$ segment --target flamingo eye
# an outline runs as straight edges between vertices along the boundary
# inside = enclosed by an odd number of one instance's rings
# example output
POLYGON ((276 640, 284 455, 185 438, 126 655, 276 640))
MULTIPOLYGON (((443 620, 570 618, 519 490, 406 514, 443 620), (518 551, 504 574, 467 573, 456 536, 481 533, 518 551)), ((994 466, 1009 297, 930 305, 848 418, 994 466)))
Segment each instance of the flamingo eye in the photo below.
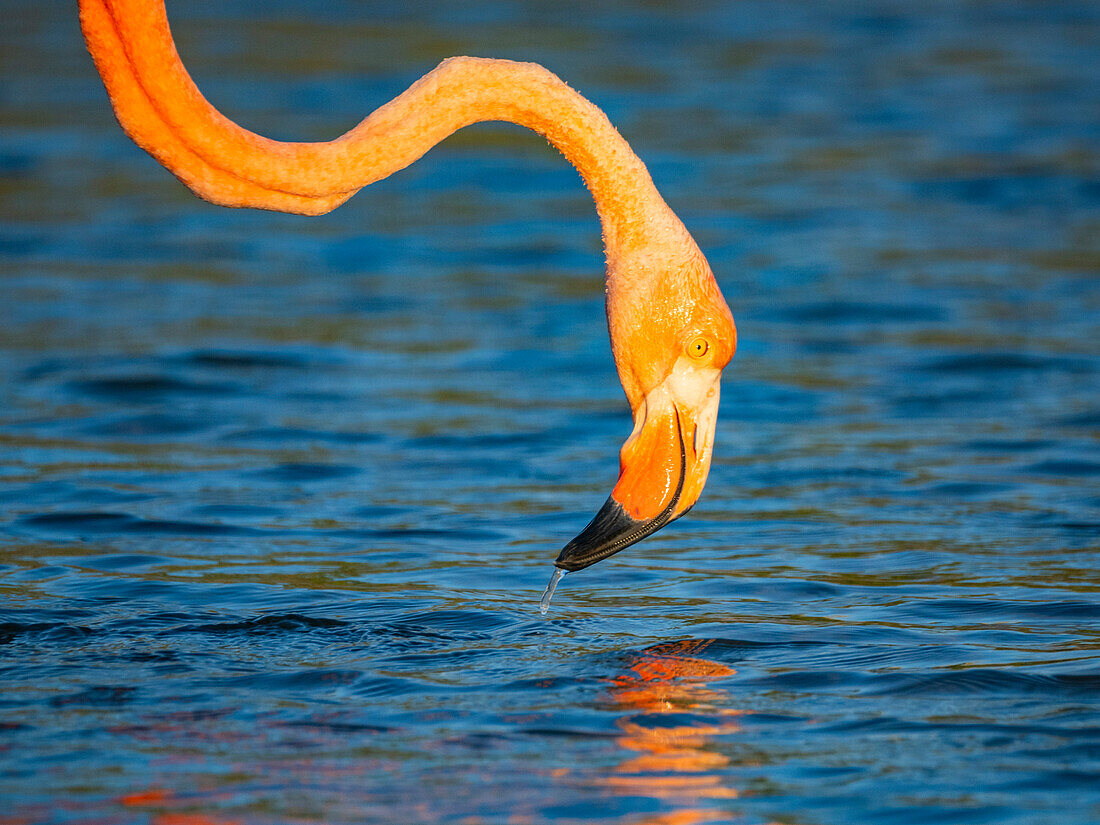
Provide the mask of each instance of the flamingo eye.
POLYGON ((692 357, 698 359, 706 355, 710 347, 708 340, 702 336, 697 336, 688 344, 687 353, 692 357))

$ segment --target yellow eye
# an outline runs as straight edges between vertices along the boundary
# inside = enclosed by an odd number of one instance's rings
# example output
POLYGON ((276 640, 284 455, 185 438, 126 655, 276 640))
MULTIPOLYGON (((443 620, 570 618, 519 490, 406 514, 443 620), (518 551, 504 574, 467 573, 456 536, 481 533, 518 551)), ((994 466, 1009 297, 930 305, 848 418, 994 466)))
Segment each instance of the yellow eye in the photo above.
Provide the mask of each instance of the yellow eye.
POLYGON ((691 341, 687 347, 687 351, 690 356, 694 358, 702 358, 709 351, 709 343, 705 337, 699 336, 691 341))

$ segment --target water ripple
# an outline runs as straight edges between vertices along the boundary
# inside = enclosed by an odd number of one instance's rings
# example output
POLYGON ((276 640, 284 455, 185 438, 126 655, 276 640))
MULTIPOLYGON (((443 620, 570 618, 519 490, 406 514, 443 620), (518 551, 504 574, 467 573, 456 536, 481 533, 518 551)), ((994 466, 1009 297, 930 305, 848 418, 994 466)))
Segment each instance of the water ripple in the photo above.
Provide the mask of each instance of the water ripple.
POLYGON ((536 607, 556 553, 607 498, 632 423, 608 345, 598 219, 578 175, 537 135, 499 124, 469 128, 321 219, 213 207, 190 196, 119 131, 65 4, 21 3, 0 28, 0 298, 0 685, 0 825, 149 822, 153 825, 466 823, 672 825, 724 823, 1095 825, 1100 809, 1100 456, 1097 48, 1097 3, 809 3, 393 4, 378 14, 359 3, 168 4, 186 61, 206 94, 252 130, 293 141, 333 137, 452 53, 539 60, 605 108, 705 251, 738 322, 739 351, 725 373, 708 488, 692 512, 639 545, 563 581, 547 618, 536 607))

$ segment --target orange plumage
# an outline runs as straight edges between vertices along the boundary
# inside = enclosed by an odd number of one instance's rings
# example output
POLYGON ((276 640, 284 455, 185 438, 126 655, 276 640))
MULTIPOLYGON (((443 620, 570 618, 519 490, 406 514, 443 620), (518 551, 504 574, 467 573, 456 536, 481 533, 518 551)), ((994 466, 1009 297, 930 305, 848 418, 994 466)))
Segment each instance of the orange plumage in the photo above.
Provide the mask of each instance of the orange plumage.
POLYGON ((697 500, 709 471, 721 371, 733 354, 736 338, 732 317, 706 261, 690 234, 661 198, 645 167, 601 111, 546 69, 536 64, 468 57, 450 58, 338 139, 320 143, 276 142, 250 132, 224 117, 201 95, 178 57, 161 0, 79 0, 80 20, 87 44, 124 131, 198 195, 216 204, 316 215, 331 211, 360 189, 411 164, 454 131, 480 121, 506 121, 526 126, 545 136, 580 172, 596 203, 606 249, 607 317, 617 371, 634 414, 635 429, 620 455, 620 478, 606 507, 614 510, 598 529, 590 525, 557 560, 560 567, 577 570, 652 532, 686 511, 697 500))

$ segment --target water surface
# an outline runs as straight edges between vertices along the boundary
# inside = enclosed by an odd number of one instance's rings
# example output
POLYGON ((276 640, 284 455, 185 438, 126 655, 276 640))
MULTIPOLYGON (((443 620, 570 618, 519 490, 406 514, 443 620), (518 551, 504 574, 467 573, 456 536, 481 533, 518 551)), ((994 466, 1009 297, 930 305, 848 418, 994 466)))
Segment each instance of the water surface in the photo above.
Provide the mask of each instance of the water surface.
POLYGON ((78 36, 71 3, 8 4, 0 41, 0 514, 0 823, 624 823, 1086 823, 1100 821, 1100 243, 1100 20, 1094 3, 913 3, 487 4, 413 12, 341 2, 233 3, 170 2, 183 59, 214 103, 249 127, 282 138, 331 138, 451 53, 538 59, 607 109, 708 254, 739 325, 741 347, 726 376, 714 466, 705 495, 690 516, 614 558, 564 580, 545 619, 537 610, 553 557, 605 500, 630 421, 606 343, 598 222, 576 174, 538 137, 508 126, 472 128, 323 219, 219 209, 198 201, 120 134, 78 36))

